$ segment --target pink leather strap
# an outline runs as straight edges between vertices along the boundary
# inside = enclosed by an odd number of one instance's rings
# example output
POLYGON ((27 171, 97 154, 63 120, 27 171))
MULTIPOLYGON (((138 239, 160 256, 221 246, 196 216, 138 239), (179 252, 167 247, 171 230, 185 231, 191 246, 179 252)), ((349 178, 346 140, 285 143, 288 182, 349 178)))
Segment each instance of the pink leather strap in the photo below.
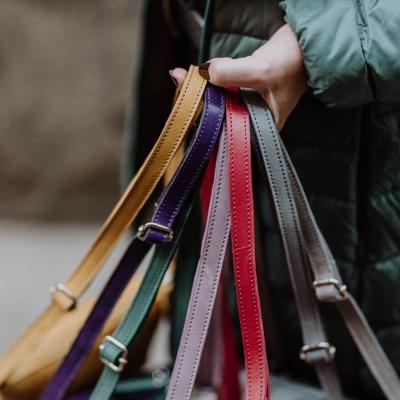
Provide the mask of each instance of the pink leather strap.
POLYGON ((215 176, 206 227, 204 233, 200 256, 195 275, 183 331, 167 395, 167 400, 189 400, 192 393, 204 344, 216 298, 220 275, 227 246, 230 228, 229 209, 226 132, 225 128, 220 139, 215 176))
MULTIPOLYGON (((223 375, 223 358, 224 354, 220 350, 223 345, 222 316, 222 305, 223 297, 221 284, 220 280, 213 309, 209 327, 199 368, 197 379, 197 383, 201 386, 211 389, 217 393, 222 385, 223 375)), ((210 202, 215 171, 216 157, 215 149, 211 154, 200 188, 200 202, 203 226, 205 228, 210 204, 210 202)), ((224 264, 223 268, 227 267, 224 264)))
POLYGON ((269 375, 259 293, 258 288, 255 258, 254 216, 253 203, 251 161, 250 123, 248 112, 238 92, 231 92, 226 99, 226 120, 228 136, 228 147, 231 223, 231 231, 232 249, 238 308, 241 328, 245 362, 247 383, 246 388, 246 400, 262 400, 269 399, 269 375))

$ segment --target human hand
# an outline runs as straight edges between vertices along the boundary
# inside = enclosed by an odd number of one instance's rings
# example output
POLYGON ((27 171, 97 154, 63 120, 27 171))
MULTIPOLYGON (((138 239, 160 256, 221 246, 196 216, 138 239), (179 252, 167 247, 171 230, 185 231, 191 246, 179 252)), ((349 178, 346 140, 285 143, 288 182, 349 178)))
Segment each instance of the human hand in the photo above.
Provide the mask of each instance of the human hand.
MULTIPOLYGON (((264 45, 259 48, 250 56, 236 59, 228 58, 215 58, 200 66, 200 73, 213 84, 223 87, 244 87, 257 90, 268 104, 278 128, 282 128, 286 120, 307 88, 307 78, 303 62, 303 57, 297 39, 289 25, 285 23, 264 45)), ((186 71, 179 68, 170 71, 171 76, 176 82, 179 89, 185 77, 186 71)))

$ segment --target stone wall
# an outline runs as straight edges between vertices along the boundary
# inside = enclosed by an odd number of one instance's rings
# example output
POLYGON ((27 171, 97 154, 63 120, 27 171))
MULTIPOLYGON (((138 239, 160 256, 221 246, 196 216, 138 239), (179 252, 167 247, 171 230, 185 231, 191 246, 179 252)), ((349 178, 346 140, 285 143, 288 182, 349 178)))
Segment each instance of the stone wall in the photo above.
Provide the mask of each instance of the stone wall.
POLYGON ((136 65, 139 41, 142 0, 1 0, 0 29, 0 217, 42 220, 67 220, 71 221, 96 220, 103 218, 117 198, 124 114, 131 92, 133 70, 136 65))

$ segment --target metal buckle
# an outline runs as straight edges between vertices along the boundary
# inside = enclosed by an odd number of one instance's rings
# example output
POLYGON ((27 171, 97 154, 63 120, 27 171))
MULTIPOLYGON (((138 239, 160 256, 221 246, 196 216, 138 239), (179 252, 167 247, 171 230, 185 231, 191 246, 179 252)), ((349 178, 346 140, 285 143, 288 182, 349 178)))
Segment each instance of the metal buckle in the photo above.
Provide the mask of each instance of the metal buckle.
POLYGON ((170 228, 160 224, 152 222, 145 223, 147 224, 142 225, 138 228, 137 237, 142 240, 145 236, 147 230, 150 229, 154 229, 167 234, 166 242, 170 242, 173 238, 173 230, 170 228))
POLYGON ((112 336, 107 336, 103 339, 103 343, 99 346, 100 355, 100 359, 102 363, 115 372, 122 372, 128 362, 127 358, 128 354, 128 351, 124 344, 119 341, 112 336), (107 341, 111 343, 118 348, 122 352, 121 356, 118 360, 118 365, 111 362, 105 358, 101 356, 101 351, 103 351, 105 347, 105 342, 107 341))
POLYGON ((342 299, 346 299, 348 296, 347 290, 347 286, 343 284, 336 279, 331 278, 329 279, 324 279, 318 280, 313 282, 313 286, 315 290, 319 287, 324 286, 328 286, 333 285, 338 291, 342 299))
POLYGON ((328 358, 326 361, 331 361, 335 356, 336 352, 336 348, 330 344, 326 342, 320 342, 320 343, 313 345, 306 345, 301 348, 299 355, 300 359, 304 361, 309 362, 307 356, 308 353, 321 350, 325 350, 327 354, 328 358))
POLYGON ((53 301, 55 299, 55 295, 58 291, 59 292, 61 293, 71 301, 71 305, 65 310, 69 311, 75 308, 77 304, 78 299, 63 283, 59 282, 52 286, 51 286, 49 290, 52 297, 53 297, 53 301))

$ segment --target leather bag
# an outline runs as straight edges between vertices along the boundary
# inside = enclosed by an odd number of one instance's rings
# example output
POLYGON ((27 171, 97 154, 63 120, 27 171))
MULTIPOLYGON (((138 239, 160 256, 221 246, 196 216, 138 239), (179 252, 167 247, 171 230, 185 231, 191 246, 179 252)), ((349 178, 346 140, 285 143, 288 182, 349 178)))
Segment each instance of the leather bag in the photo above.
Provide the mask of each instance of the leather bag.
MULTIPOLYGON (((400 394, 399 379, 357 304, 342 280, 330 250, 317 225, 297 175, 264 100, 255 92, 218 89, 200 78, 195 67, 191 67, 167 124, 159 140, 106 224, 102 232, 80 267, 86 272, 77 279, 74 274, 68 284, 55 287, 56 302, 45 315, 43 325, 62 318, 52 309, 58 304, 71 313, 77 296, 90 282, 103 259, 122 232, 133 220, 146 202, 174 156, 186 132, 193 126, 191 141, 182 159, 157 202, 150 220, 141 226, 91 309, 55 373, 41 395, 42 400, 60 400, 66 398, 97 341, 99 345, 99 358, 104 365, 95 386, 80 398, 95 400, 107 400, 119 395, 118 389, 123 370, 127 371, 132 356, 135 364, 140 358, 137 345, 167 270, 191 221, 194 199, 201 182, 208 187, 203 196, 203 213, 206 218, 201 249, 193 280, 180 342, 169 383, 163 383, 159 396, 170 400, 191 398, 207 389, 210 395, 221 400, 229 398, 270 399, 277 379, 270 380, 266 350, 267 335, 264 331, 256 269, 251 146, 255 149, 266 186, 270 192, 280 232, 300 318, 304 343, 298 357, 315 367, 324 395, 329 400, 344 400, 334 363, 336 348, 328 341, 317 301, 335 303, 367 365, 388 399, 397 400, 400 394), (229 314, 224 313, 224 287, 222 277, 230 265, 225 260, 231 254, 243 348, 244 376, 243 394, 235 383, 237 371, 230 369, 227 361, 237 362, 232 357, 233 340, 223 340, 224 329, 217 329, 222 323, 229 327, 229 314), (142 260, 154 246, 152 257, 135 295, 119 324, 111 335, 102 336, 103 327, 142 260), (159 154, 168 141, 164 136, 178 120, 163 158, 159 154), (139 191, 141 178, 148 173, 150 177, 139 191), (212 365, 208 366, 200 361, 205 353, 212 365), (237 390, 232 396, 227 388, 230 384, 237 390), (118 221, 118 229, 112 228, 115 217, 118 221), (212 157, 214 147, 218 149, 216 159, 212 157), (201 117, 194 124, 201 108, 201 117), (182 105, 181 115, 175 115, 182 105), (107 248, 96 247, 99 242, 107 248)), ((19 355, 33 346, 26 338, 10 352, 19 355)), ((2 374, 10 381, 17 367, 2 360, 12 374, 2 374)), ((33 325, 34 343, 41 344, 33 325)), ((88 380, 95 375, 90 370, 88 380)))
MULTIPOLYGON (((189 69, 185 82, 158 140, 141 167, 108 217, 91 246, 79 265, 64 283, 58 283, 52 288, 53 298, 48 307, 4 355, 0 359, 0 395, 17 396, 34 398, 35 394, 49 379, 54 372, 55 367, 61 362, 69 343, 73 340, 93 303, 79 304, 79 300, 100 270, 105 260, 118 240, 135 219, 157 186, 194 123, 201 107, 201 101, 206 82, 198 73, 197 66, 189 69), (56 334, 62 329, 66 345, 61 348, 56 341, 56 334), (47 363, 47 354, 51 354, 51 363, 47 363)), ((84 371, 80 375, 79 386, 87 385, 93 378, 91 365, 88 363, 84 371)), ((115 327, 124 311, 122 306, 126 303, 121 301, 122 307, 115 314, 108 326, 110 332, 115 327)), ((97 349, 93 349, 93 359, 97 357, 97 349)))

